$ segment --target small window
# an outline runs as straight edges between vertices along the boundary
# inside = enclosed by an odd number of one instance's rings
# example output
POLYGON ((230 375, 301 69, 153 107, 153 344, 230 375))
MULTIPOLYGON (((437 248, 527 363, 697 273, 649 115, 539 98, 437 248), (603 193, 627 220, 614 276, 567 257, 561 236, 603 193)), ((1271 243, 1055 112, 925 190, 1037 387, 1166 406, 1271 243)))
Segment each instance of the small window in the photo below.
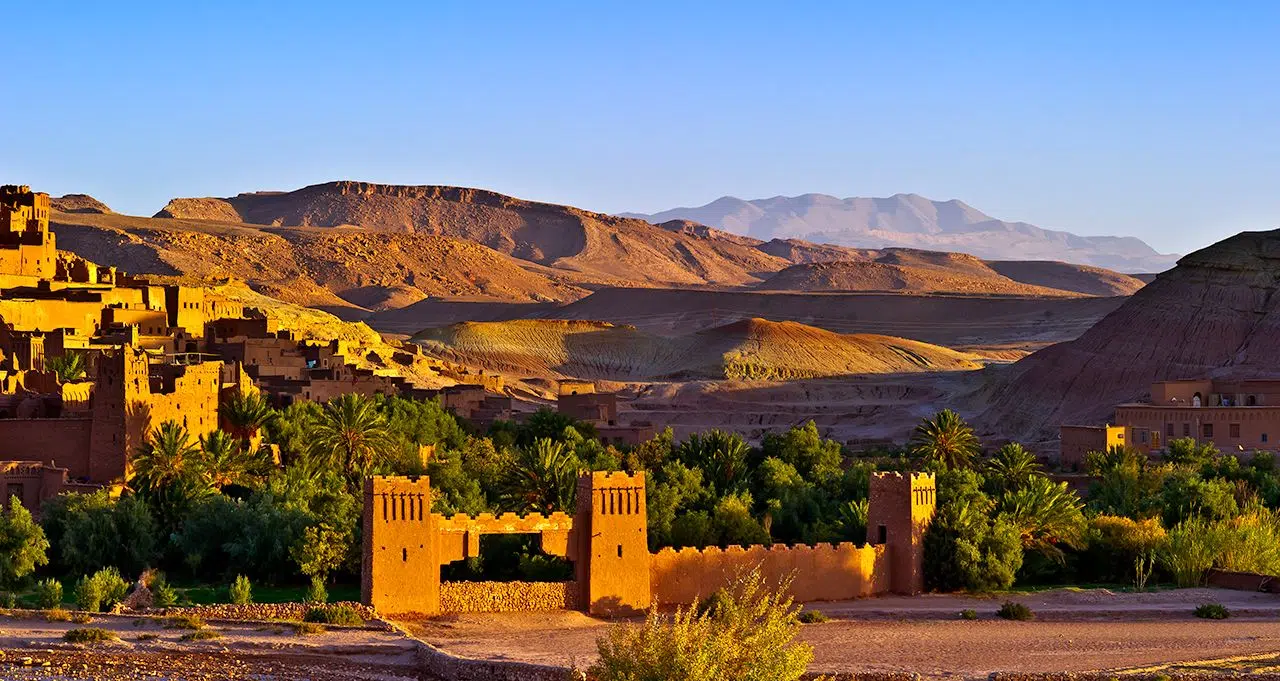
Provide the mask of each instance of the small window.
POLYGON ((1183 423, 1183 437, 1191 437, 1191 423, 1183 423))
POLYGON ((1165 430, 1167 436, 1172 438, 1175 434, 1175 427, 1173 423, 1167 423, 1165 430))
POLYGON ((622 558, 623 556, 623 546, 621 545, 617 545, 617 554, 618 558, 622 558))
POLYGON ((1265 443, 1268 442, 1268 437, 1267 433, 1262 433, 1260 438, 1261 442, 1265 443))
POLYGON ((883 544, 887 543, 887 527, 884 525, 878 525, 878 543, 883 544))
POLYGON ((1205 423, 1202 427, 1203 438, 1213 438, 1213 423, 1205 423))
POLYGON ((1241 435, 1240 424, 1236 423, 1229 424, 1229 436, 1232 438, 1240 438, 1241 435))
POLYGON ((402 548, 402 562, 407 562, 407 548, 402 548))

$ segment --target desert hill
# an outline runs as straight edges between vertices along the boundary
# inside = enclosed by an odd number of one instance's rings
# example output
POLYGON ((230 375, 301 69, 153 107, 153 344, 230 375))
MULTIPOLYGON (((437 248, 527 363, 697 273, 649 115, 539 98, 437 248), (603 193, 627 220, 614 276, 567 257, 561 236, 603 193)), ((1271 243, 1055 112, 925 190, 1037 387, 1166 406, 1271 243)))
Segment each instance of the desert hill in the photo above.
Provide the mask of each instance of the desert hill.
POLYGON ((994 271, 1010 279, 1026 284, 1097 296, 1120 296, 1131 295, 1154 279, 1154 275, 1145 279, 1138 275, 1130 275, 1095 267, 1050 261, 987 261, 986 265, 994 271))
POLYGON ((355 225, 375 231, 425 233, 473 241, 519 259, 580 273, 597 282, 654 285, 739 285, 759 281, 758 274, 776 271, 790 263, 756 249, 756 241, 705 228, 694 230, 680 223, 665 228, 640 220, 616 217, 565 206, 523 200, 484 190, 438 186, 406 186, 334 181, 289 192, 258 192, 228 198, 173 199, 156 217, 225 221, 274 226, 332 227, 355 225))
POLYGON ((630 327, 598 322, 562 320, 519 320, 500 322, 467 322, 421 332, 413 338, 429 352, 449 360, 527 376, 563 376, 620 381, 718 379, 779 380, 849 375, 971 370, 981 367, 977 357, 934 345, 888 336, 839 334, 796 323, 748 319, 673 338, 653 335, 630 327))
POLYGON ((1242 233, 1182 258, 1174 269, 1164 272, 1074 341, 1042 349, 1008 368, 1007 375, 984 394, 991 401, 980 421, 989 431, 1026 439, 1052 440, 1059 424, 1099 424, 1109 418, 1116 404, 1146 397, 1150 383, 1158 380, 1207 377, 1275 377, 1280 347, 1280 230, 1242 233))
POLYGON ((50 202, 51 210, 69 213, 95 213, 108 214, 112 213, 111 209, 105 204, 86 194, 69 194, 59 197, 51 197, 50 202))
POLYGON ((792 238, 858 248, 901 247, 969 253, 983 258, 1000 260, 1021 259, 1065 261, 1127 271, 1161 271, 1173 265, 1176 256, 1160 254, 1140 240, 1132 237, 1084 236, 1044 229, 1027 223, 1000 221, 958 200, 934 201, 915 194, 898 194, 885 198, 839 198, 821 194, 807 194, 794 197, 777 197, 749 201, 727 196, 700 207, 677 208, 648 215, 629 212, 625 215, 660 223, 676 219, 690 220, 765 241, 792 238))
POLYGON ((373 310, 407 305, 430 296, 480 296, 513 300, 573 300, 587 293, 563 276, 466 241, 436 235, 411 233, 384 234, 348 229, 271 228, 209 221, 143 218, 114 215, 54 213, 51 224, 62 248, 133 273, 183 276, 195 279, 241 279, 267 295, 297 304, 328 309, 373 310))
POLYGON ((894 250, 886 252, 873 260, 818 262, 795 265, 777 273, 758 286, 761 290, 794 291, 888 291, 908 293, 950 293, 1049 296, 1079 295, 1075 292, 1021 283, 1002 275, 977 258, 965 254, 894 250))

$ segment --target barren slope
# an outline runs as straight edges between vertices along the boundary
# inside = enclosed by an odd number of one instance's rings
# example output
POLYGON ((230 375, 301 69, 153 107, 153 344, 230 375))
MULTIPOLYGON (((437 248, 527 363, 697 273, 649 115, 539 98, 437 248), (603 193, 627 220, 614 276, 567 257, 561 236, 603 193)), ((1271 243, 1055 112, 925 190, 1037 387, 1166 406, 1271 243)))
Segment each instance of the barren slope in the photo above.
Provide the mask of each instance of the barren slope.
POLYGON ((987 261, 986 265, 1003 276, 1025 284, 1076 292, 1087 295, 1104 296, 1131 295, 1148 283, 1137 276, 1119 273, 1102 268, 1051 261, 987 261))
POLYGON ((1280 353, 1280 245, 1280 231, 1243 233, 1182 258, 1174 269, 1161 274, 1075 341, 1046 348, 1008 368, 1006 377, 987 392, 990 404, 981 421, 986 430, 1003 436, 1050 440, 1061 423, 1099 424, 1110 417, 1116 404, 1145 397, 1153 380, 1207 377, 1275 377, 1280 353))
POLYGON ((335 230, 264 228, 241 224, 104 215, 54 213, 52 221, 60 247, 136 274, 180 275, 200 279, 237 278, 248 282, 256 289, 279 299, 310 306, 379 309, 405 306, 429 296, 482 296, 511 300, 566 300, 580 297, 585 291, 538 267, 514 259, 476 244, 437 235, 407 233, 389 234, 347 229, 335 230))
POLYGON ((413 338, 431 352, 447 359, 521 375, 564 376, 619 381, 717 379, 778 380, 850 375, 970 370, 981 367, 975 356, 907 339, 873 335, 843 335, 795 323, 749 319, 675 338, 658 337, 629 327, 597 322, 554 320, 519 320, 503 322, 468 322, 422 332, 413 338))
POLYGON ((289 192, 241 194, 231 198, 174 199, 157 216, 190 219, 232 220, 259 225, 330 227, 356 224, 371 230, 436 234, 474 241, 515 257, 583 274, 595 281, 652 285, 736 285, 757 282, 761 273, 774 272, 790 263, 755 248, 759 242, 702 227, 691 229, 680 223, 664 228, 641 220, 616 217, 570 207, 522 200, 484 190, 438 186, 406 186, 334 181, 289 192))
POLYGON ((964 268, 952 269, 942 266, 914 266, 875 261, 838 261, 800 264, 782 270, 758 286, 762 290, 793 291, 877 291, 911 293, 949 293, 1052 296, 1067 296, 1078 295, 1071 292, 1020 283, 989 270, 985 273, 973 273, 964 268))

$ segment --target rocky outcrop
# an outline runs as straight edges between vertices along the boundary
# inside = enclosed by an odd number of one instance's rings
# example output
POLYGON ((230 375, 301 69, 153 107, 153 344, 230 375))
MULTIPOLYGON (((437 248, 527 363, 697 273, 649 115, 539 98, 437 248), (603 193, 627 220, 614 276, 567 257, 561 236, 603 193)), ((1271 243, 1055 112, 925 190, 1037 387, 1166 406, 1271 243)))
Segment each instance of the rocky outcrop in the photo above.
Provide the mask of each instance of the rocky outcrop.
POLYGON ((51 210, 67 213, 85 213, 112 214, 111 209, 104 203, 87 194, 69 194, 59 197, 51 198, 50 203, 51 210))
POLYGON ((243 222, 240 215, 232 204, 225 200, 213 198, 178 198, 171 201, 152 217, 161 218, 219 221, 226 222, 243 222))
POLYGON ((1162 274, 1074 341, 1048 347, 1012 365, 981 397, 989 404, 978 423, 986 433, 1029 440, 1051 440, 1060 424, 1097 424, 1109 419, 1116 404, 1145 397, 1153 381, 1186 378, 1213 377, 1228 378, 1273 377, 1278 373, 1276 358, 1280 356, 1280 231, 1243 233, 1182 258, 1174 269, 1162 274))

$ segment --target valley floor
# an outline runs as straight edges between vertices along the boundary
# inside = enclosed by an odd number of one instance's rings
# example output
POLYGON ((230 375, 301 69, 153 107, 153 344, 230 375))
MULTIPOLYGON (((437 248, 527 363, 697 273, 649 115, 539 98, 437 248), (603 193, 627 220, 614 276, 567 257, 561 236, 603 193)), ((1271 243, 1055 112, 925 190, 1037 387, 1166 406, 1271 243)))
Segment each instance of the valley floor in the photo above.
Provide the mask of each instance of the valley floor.
MULTIPOLYGON (((890 597, 811 605, 833 618, 827 623, 804 626, 801 637, 816 648, 812 670, 827 672, 874 671, 910 671, 931 678, 985 678, 993 671, 1049 672, 1178 668, 1219 669, 1241 662, 1221 660, 1251 656, 1274 657, 1280 648, 1280 596, 1204 589, 1140 593, 1064 590, 1008 597, 1028 604, 1037 613, 1037 621, 1014 622, 997 619, 993 614, 1005 597, 924 596, 909 598, 890 597), (1190 614, 1195 605, 1209 601, 1224 603, 1234 614, 1226 621, 1200 620, 1190 614), (961 621, 956 613, 969 607, 979 612, 979 621, 961 621)), ((576 613, 531 613, 499 615, 470 615, 409 624, 415 635, 449 652, 470 657, 519 660, 549 664, 587 666, 595 657, 595 642, 608 625, 576 613)))

